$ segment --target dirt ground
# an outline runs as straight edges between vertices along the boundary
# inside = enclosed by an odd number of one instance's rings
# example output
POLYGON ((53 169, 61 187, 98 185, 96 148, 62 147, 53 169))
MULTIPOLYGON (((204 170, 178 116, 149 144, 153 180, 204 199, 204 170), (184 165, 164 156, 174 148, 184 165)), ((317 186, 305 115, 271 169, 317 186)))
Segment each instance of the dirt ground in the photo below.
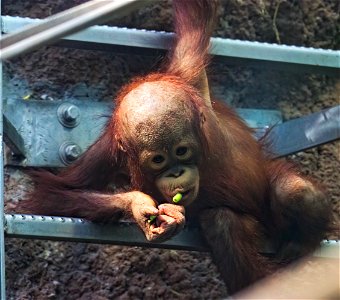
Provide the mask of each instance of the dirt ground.
MULTIPOLYGON (((8 299, 220 299, 227 296, 227 292, 208 254, 182 251, 74 243, 12 239, 6 239, 6 279, 8 299)), ((214 36, 320 48, 339 49, 340 44, 339 23, 339 4, 337 0, 302 0, 298 1, 258 0, 229 0, 222 3, 214 36)), ((121 55, 105 52, 45 47, 4 64, 10 77, 28 81, 35 99, 50 97, 57 100, 74 91, 80 85, 94 89, 103 101, 111 101, 119 87, 134 75, 148 72, 156 59, 151 57, 121 55)), ((340 86, 339 79, 321 74, 311 73, 306 74, 273 70, 266 68, 248 68, 244 66, 230 66, 220 61, 214 61, 209 69, 211 85, 217 96, 237 107, 278 109, 282 111, 285 119, 291 119, 339 104, 340 86)), ((312 175, 325 186, 334 205, 334 214, 338 222, 340 213, 340 142, 334 142, 290 157, 301 164, 304 173, 312 175)), ((171 31, 171 7, 168 1, 156 1, 125 18, 109 22, 113 25, 171 31)), ((85 1, 75 0, 20 0, 14 1, 4 0, 1 14, 42 18, 85 1)), ((6 212, 14 212, 16 203, 25 198, 25 191, 31 187, 28 179, 21 170, 8 167, 6 171, 6 212)), ((331 232, 328 238, 339 238, 338 232, 331 232)))

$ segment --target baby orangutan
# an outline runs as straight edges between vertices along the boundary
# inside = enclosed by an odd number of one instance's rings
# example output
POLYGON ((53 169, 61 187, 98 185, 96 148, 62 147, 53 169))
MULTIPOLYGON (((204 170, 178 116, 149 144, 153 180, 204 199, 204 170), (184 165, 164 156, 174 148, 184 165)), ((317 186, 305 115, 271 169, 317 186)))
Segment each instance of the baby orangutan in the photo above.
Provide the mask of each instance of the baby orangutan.
POLYGON ((117 220, 123 216, 133 217, 149 241, 164 241, 183 229, 185 217, 198 221, 214 259, 230 292, 233 293, 295 259, 311 252, 318 246, 328 227, 330 215, 330 205, 324 193, 307 178, 303 177, 293 165, 283 160, 273 160, 262 144, 253 138, 253 132, 230 108, 215 100, 211 101, 205 70, 210 37, 212 31, 217 3, 211 0, 174 0, 176 39, 162 71, 135 79, 121 90, 116 99, 116 108, 100 138, 84 153, 80 159, 57 175, 44 171, 35 172, 36 188, 24 205, 27 213, 81 217, 95 221, 117 220), (260 253, 265 240, 269 240, 276 247, 276 256, 268 257, 260 253), (183 198, 177 203, 173 203, 173 197, 179 193, 183 198), (155 222, 149 222, 150 216, 156 216, 155 222))

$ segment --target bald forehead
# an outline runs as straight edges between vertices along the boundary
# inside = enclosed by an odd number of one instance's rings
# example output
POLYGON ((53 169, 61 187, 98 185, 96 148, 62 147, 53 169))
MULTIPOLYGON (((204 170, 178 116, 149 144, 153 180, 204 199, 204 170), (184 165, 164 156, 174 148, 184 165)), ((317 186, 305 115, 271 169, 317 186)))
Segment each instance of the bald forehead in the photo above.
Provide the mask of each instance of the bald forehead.
POLYGON ((178 119, 163 119, 158 122, 148 121, 143 122, 139 123, 133 132, 133 137, 143 149, 155 150, 156 149, 166 149, 184 140, 189 141, 195 140, 193 133, 192 124, 188 120, 178 119))
POLYGON ((140 85, 126 95, 121 105, 121 109, 128 122, 131 124, 138 122, 138 123, 143 119, 147 119, 159 115, 167 114, 171 111, 176 111, 186 109, 185 101, 187 100, 187 96, 184 91, 182 91, 172 84, 170 83, 160 81, 158 82, 148 82, 140 85))
POLYGON ((165 147, 167 144, 177 142, 180 137, 188 136, 192 136, 192 123, 193 115, 188 106, 189 99, 186 93, 170 83, 164 82, 149 82, 142 84, 127 94, 120 106, 120 114, 124 127, 127 128, 134 140, 145 147, 165 147))

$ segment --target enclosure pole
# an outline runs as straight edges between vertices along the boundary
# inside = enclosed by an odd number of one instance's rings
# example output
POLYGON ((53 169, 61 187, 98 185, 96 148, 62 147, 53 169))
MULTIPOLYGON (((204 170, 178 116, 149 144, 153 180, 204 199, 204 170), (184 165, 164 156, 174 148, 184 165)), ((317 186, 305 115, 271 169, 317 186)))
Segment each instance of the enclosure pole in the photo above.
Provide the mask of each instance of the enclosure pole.
POLYGON ((145 5, 149 0, 139 1, 141 0, 92 0, 57 14, 50 16, 40 23, 23 29, 12 34, 5 36, 1 41, 0 49, 2 50, 0 54, 0 59, 3 60, 9 59, 26 52, 43 46, 49 43, 56 41, 61 38, 86 28, 92 25, 110 20, 113 16, 118 17, 124 16, 136 9, 145 5))
POLYGON ((2 64, 0 61, 0 290, 0 299, 3 300, 5 299, 5 251, 4 230, 4 172, 3 149, 3 127, 2 98, 2 64))
MULTIPOLYGON (((3 300, 6 298, 5 279, 5 251, 4 230, 4 171, 3 148, 3 103, 2 94, 3 90, 2 71, 2 63, 0 60, 0 296, 1 300, 3 300)), ((1 0, 0 1, 0 21, 1 21, 1 0)), ((2 28, 1 28, 0 34, 1 36, 2 28)), ((2 27, 2 21, 1 23, 0 27, 2 27)))

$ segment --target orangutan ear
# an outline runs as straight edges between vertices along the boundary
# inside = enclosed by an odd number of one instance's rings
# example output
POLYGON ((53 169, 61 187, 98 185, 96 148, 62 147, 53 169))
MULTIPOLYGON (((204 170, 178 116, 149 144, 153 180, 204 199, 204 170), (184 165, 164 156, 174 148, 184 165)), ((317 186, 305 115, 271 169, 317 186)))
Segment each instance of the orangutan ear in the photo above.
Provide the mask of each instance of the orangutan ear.
POLYGON ((206 122, 206 118, 204 113, 201 109, 200 114, 200 127, 202 128, 205 122, 206 122))
POLYGON ((127 152, 127 151, 124 147, 120 139, 116 139, 117 144, 117 148, 123 152, 127 152))
POLYGON ((201 74, 196 85, 196 87, 200 92, 202 96, 204 99, 206 105, 211 108, 212 106, 211 102, 209 86, 207 77, 205 69, 204 69, 201 74))

